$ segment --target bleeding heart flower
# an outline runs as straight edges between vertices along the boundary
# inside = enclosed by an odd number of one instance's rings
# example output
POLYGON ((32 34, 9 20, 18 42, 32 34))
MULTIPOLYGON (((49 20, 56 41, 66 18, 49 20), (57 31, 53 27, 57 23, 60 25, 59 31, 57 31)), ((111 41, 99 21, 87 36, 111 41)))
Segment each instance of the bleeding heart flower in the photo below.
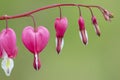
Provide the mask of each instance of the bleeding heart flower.
POLYGON ((78 21, 79 27, 80 32, 79 33, 81 40, 86 46, 88 42, 88 37, 87 32, 85 28, 84 18, 83 20, 82 16, 81 15, 78 21))
POLYGON ((59 54, 63 47, 64 43, 64 38, 63 38, 65 33, 68 26, 68 22, 66 17, 62 18, 56 18, 54 25, 55 26, 56 34, 56 50, 58 53, 59 54))
POLYGON ((15 58, 18 52, 18 50, 16 44, 16 35, 13 29, 9 28, 2 30, 1 34, 0 35, 0 57, 3 58, 1 65, 2 69, 4 70, 6 75, 9 76, 10 76, 12 70, 14 66, 14 63, 13 58, 15 58))
POLYGON ((99 27, 97 20, 95 16, 91 16, 93 17, 91 19, 94 26, 95 31, 98 36, 100 36, 101 33, 99 27))
POLYGON ((40 27, 36 28, 36 32, 33 27, 29 26, 28 26, 23 30, 22 35, 22 40, 25 46, 30 52, 34 54, 34 60, 33 65, 36 70, 39 70, 41 65, 40 62, 38 55, 46 46, 49 40, 49 35, 50 37, 49 32, 50 31, 46 30, 48 29, 42 26, 38 26, 40 27))

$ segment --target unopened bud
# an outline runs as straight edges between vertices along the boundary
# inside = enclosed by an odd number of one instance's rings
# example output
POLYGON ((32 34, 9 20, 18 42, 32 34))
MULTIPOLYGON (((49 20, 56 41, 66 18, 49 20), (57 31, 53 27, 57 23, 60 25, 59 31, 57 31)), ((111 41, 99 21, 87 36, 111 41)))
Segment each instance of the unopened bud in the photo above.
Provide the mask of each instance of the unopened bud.
POLYGON ((87 45, 88 41, 88 37, 87 32, 85 28, 84 18, 83 20, 82 16, 81 15, 78 21, 79 27, 80 32, 79 33, 81 39, 83 43, 83 44, 87 45))
POLYGON ((91 19, 94 26, 95 31, 98 36, 100 36, 101 33, 99 27, 97 20, 95 16, 92 16, 92 19, 91 19))

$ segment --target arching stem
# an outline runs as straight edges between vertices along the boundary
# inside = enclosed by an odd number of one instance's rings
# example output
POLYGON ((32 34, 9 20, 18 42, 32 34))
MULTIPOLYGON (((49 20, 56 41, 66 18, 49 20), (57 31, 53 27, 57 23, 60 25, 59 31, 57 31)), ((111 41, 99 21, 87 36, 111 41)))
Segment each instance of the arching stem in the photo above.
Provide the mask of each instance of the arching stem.
POLYGON ((57 7, 66 6, 79 6, 88 8, 91 7, 98 8, 103 14, 103 12, 105 9, 100 6, 92 5, 78 4, 54 4, 46 6, 30 11, 25 13, 24 13, 11 16, 4 16, 6 15, 0 16, 0 20, 11 19, 18 18, 25 17, 37 12, 48 9, 57 7))

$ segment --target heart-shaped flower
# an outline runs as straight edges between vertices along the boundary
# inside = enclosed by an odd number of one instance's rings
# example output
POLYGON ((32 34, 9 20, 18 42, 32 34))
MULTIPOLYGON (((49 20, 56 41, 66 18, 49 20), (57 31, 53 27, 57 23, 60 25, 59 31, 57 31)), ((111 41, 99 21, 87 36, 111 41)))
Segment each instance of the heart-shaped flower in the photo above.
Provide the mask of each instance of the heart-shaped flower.
POLYGON ((63 38, 68 26, 68 22, 66 17, 62 18, 56 18, 54 25, 55 26, 56 34, 56 50, 58 53, 59 55, 59 53, 62 49, 64 44, 64 38, 63 38))
POLYGON ((30 52, 34 54, 34 60, 33 65, 36 70, 39 70, 40 68, 40 62, 38 56, 38 55, 46 46, 48 44, 49 38, 50 35, 48 30, 46 30, 48 29, 42 26, 37 27, 39 28, 34 29, 33 27, 29 26, 28 26, 25 28, 24 29, 22 33, 22 40, 25 46, 30 52))
POLYGON ((18 50, 16 44, 16 35, 13 29, 9 28, 2 30, 2 32, 0 34, 0 57, 3 58, 1 65, 2 69, 4 70, 6 75, 9 76, 10 76, 12 70, 14 66, 14 62, 12 58, 15 58, 17 54, 18 50))

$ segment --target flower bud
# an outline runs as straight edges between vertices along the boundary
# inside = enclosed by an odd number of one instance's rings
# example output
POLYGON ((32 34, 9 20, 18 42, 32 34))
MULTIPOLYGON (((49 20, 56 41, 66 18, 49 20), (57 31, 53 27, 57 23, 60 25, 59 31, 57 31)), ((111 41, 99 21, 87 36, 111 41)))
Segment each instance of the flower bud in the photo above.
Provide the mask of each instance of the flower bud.
POLYGON ((81 40, 83 43, 83 44, 87 45, 88 43, 88 37, 87 32, 85 28, 84 18, 83 20, 82 16, 81 15, 78 21, 79 27, 80 32, 79 33, 81 40))
POLYGON ((94 26, 95 31, 98 36, 100 36, 101 33, 99 27, 97 20, 95 16, 92 16, 92 19, 91 19, 94 26))
POLYGON ((111 14, 109 11, 105 10, 103 12, 104 17, 106 21, 110 21, 111 19, 112 18, 113 18, 112 12, 111 14))

